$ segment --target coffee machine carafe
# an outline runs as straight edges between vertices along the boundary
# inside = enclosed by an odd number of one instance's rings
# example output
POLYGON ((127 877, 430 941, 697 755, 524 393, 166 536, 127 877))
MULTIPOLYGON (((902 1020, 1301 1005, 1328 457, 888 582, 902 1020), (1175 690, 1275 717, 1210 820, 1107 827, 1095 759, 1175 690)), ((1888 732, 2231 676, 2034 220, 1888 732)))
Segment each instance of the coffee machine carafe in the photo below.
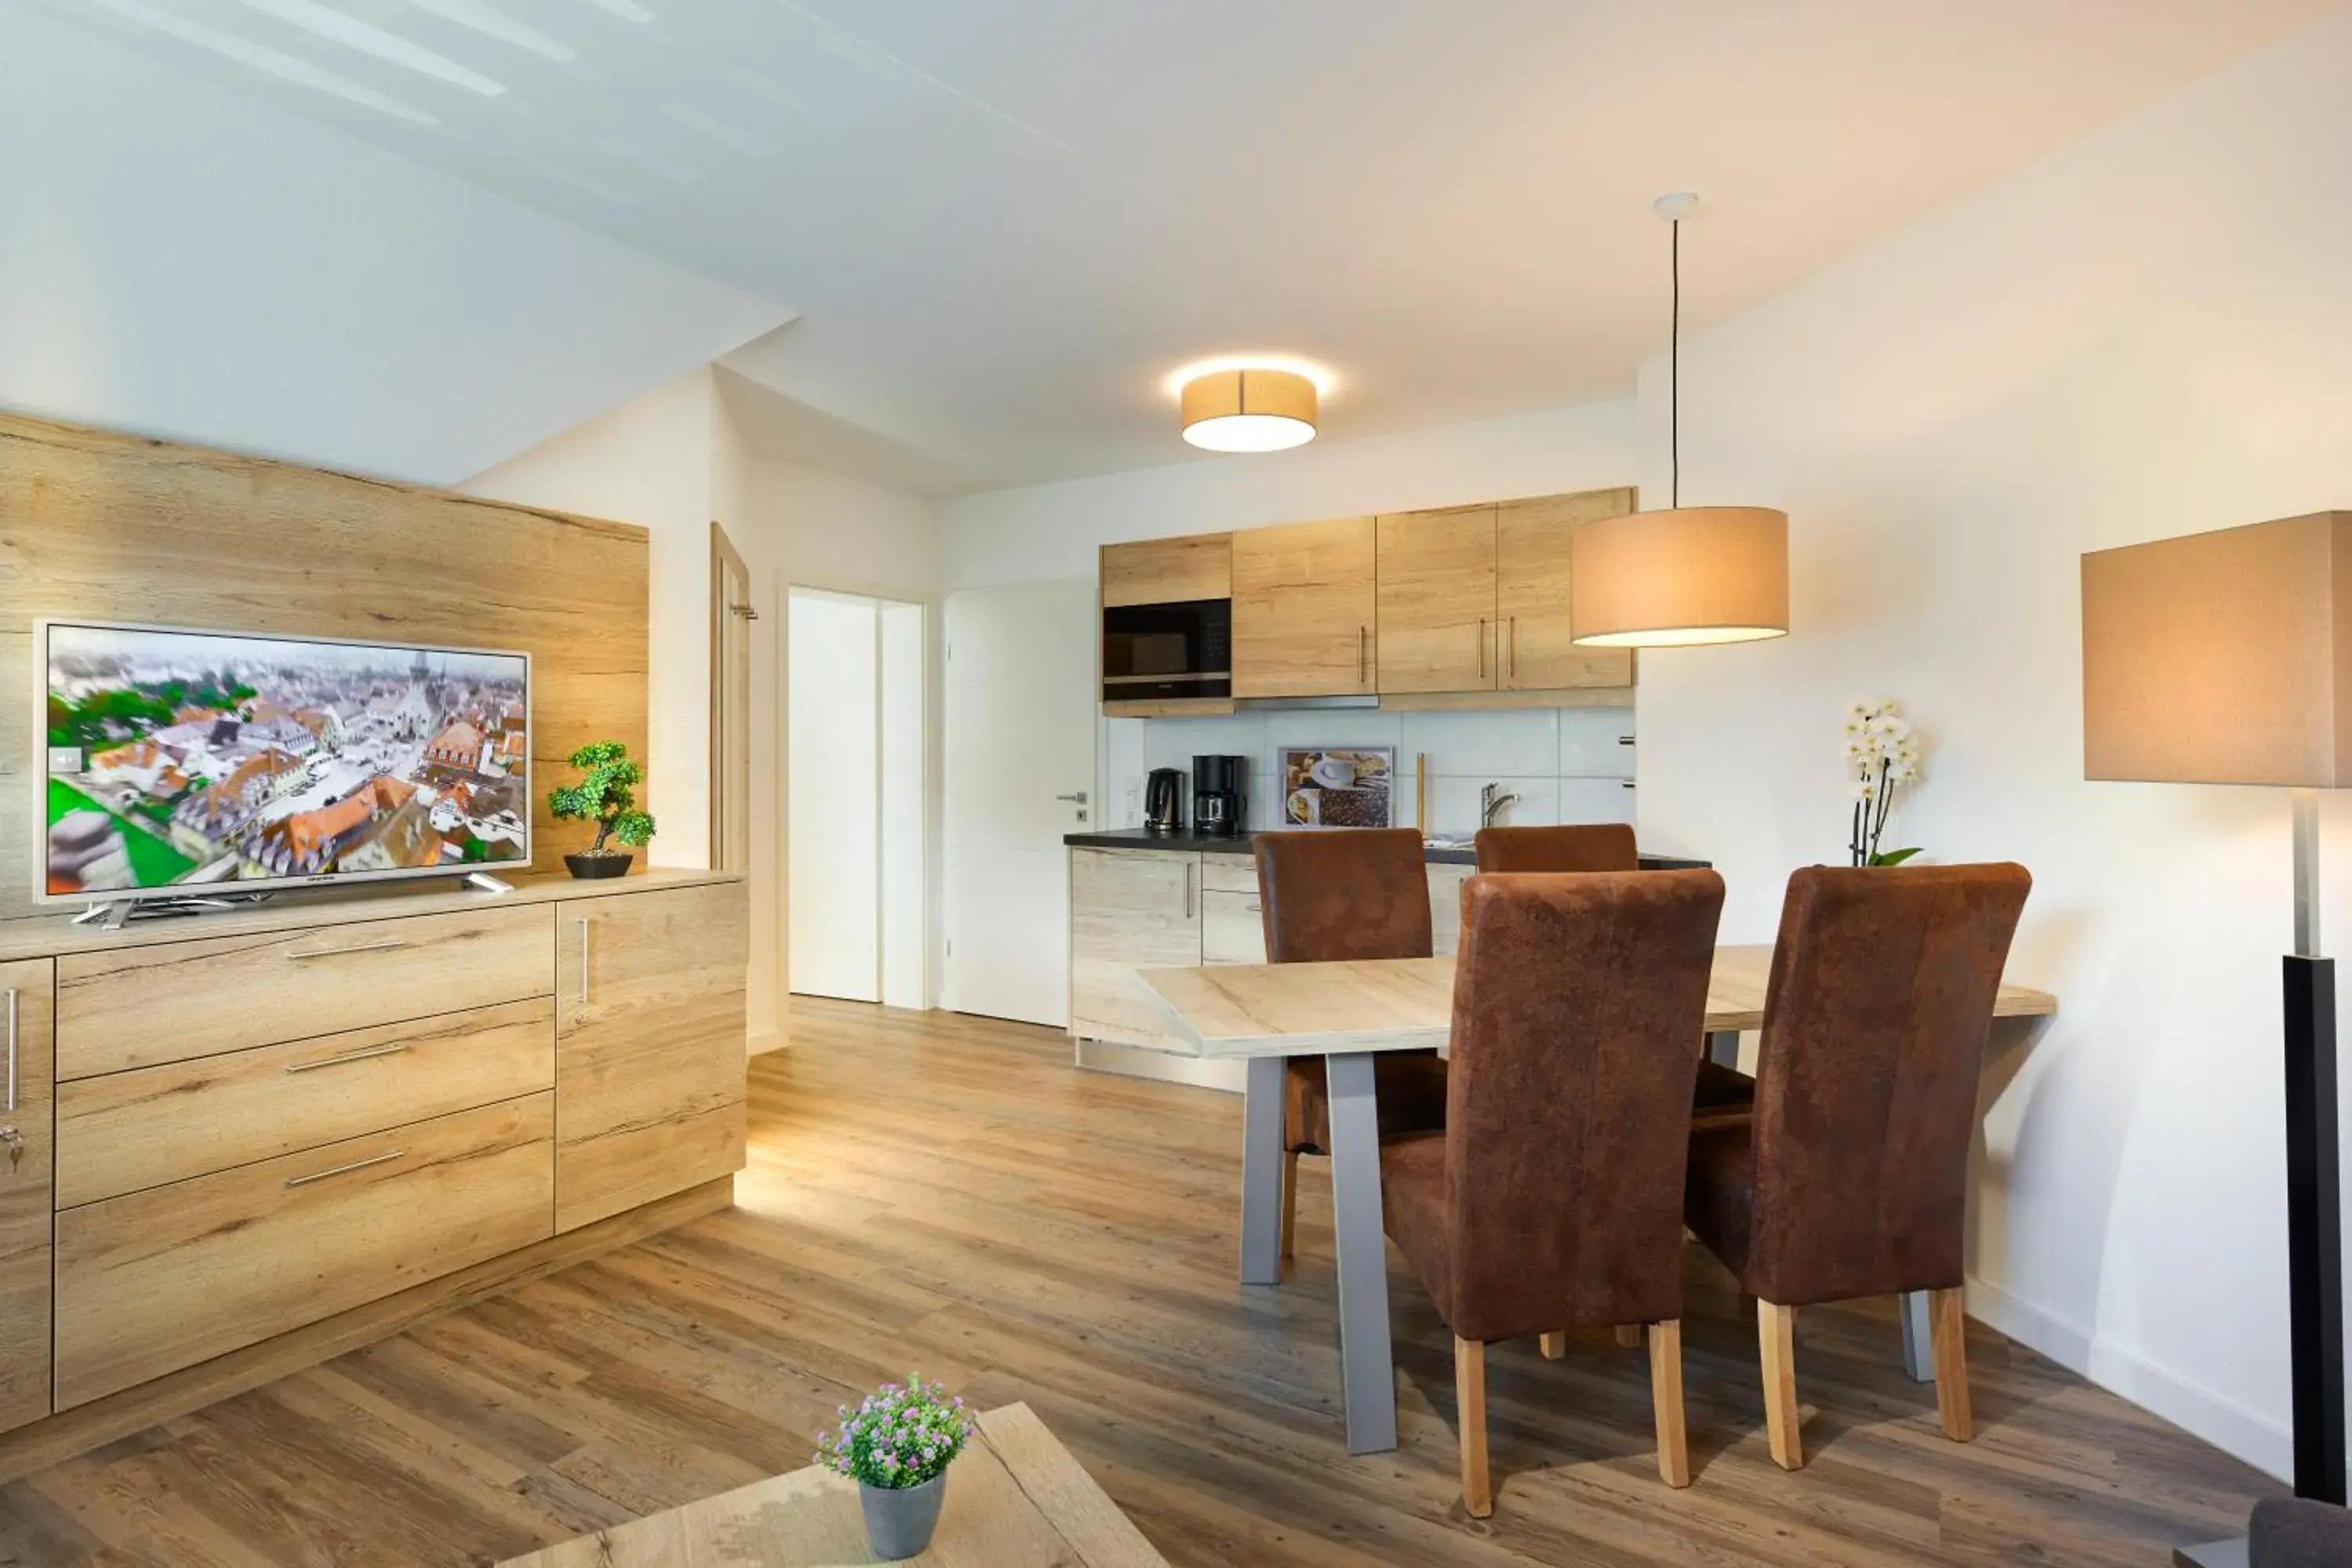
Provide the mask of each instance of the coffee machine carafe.
POLYGON ((1206 836, 1240 836, 1245 832, 1245 790, 1247 758, 1234 755, 1197 755, 1192 758, 1192 774, 1194 785, 1193 821, 1195 832, 1206 836))

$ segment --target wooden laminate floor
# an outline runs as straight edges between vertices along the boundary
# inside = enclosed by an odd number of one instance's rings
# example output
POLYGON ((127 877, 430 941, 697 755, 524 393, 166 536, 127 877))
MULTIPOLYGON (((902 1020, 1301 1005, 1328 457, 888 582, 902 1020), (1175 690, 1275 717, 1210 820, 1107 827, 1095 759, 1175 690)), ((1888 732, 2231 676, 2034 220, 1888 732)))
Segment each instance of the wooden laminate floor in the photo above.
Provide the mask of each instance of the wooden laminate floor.
POLYGON ((1060 1037, 1026 1026, 804 1001, 794 1008, 794 1049, 754 1062, 751 1159, 735 1208, 0 1489, 0 1564, 463 1563, 494 1560, 808 1463, 813 1428, 859 1389, 917 1370, 985 1406, 1026 1399, 1175 1564, 2163 1564, 2169 1543, 2231 1532, 2268 1480, 1975 1324, 1969 1338, 1979 1438, 1962 1447, 1938 1435, 1930 1391, 1904 1378, 1890 1305, 1808 1310, 1800 1321, 1799 1378, 1811 1468, 1784 1475, 1767 1458, 1753 1331, 1722 1271, 1691 1249, 1685 1367, 1696 1485, 1675 1493, 1655 1479, 1644 1356, 1593 1335, 1548 1363, 1529 1341, 1489 1353, 1496 1515, 1473 1522, 1457 1502, 1449 1339, 1412 1278, 1393 1271, 1403 1445, 1395 1454, 1350 1460, 1341 1441, 1327 1184, 1308 1163, 1294 1276, 1274 1289, 1234 1285, 1237 1099, 1072 1071, 1060 1037))

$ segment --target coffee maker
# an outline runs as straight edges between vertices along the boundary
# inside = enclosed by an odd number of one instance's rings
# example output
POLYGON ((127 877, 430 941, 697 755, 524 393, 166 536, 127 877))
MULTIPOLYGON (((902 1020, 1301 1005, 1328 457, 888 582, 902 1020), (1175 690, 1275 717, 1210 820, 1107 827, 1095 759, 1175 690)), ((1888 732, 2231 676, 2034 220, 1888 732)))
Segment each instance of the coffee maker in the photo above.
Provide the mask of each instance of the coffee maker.
POLYGON ((1203 836, 1238 837, 1245 833, 1245 786, 1248 758, 1235 755, 1195 755, 1192 759, 1194 832, 1203 836))

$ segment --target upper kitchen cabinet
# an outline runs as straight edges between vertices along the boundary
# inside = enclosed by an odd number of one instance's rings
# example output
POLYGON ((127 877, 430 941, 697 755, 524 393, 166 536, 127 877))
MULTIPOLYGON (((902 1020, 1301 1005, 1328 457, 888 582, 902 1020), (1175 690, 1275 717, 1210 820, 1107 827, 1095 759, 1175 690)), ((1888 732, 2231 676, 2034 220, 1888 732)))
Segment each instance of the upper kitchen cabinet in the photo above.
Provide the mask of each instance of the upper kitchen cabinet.
POLYGON ((1104 608, 1230 598, 1234 582, 1230 533, 1214 533, 1102 546, 1100 553, 1101 603, 1104 608))
POLYGON ((1464 692, 1496 689, 1497 682, 1497 506, 1491 504, 1382 516, 1377 518, 1377 689, 1385 693, 1464 692))
POLYGON ((1636 503, 1633 489, 1621 488, 1501 502, 1496 510, 1496 613, 1499 619, 1499 680, 1486 683, 1506 690, 1547 690, 1583 687, 1624 687, 1635 682, 1633 650, 1576 647, 1570 612, 1570 533, 1577 523, 1632 512, 1636 503))
POLYGON ((1376 522, 1369 516, 1254 529, 1231 535, 1234 695, 1240 698, 1367 694, 1376 690, 1376 522))

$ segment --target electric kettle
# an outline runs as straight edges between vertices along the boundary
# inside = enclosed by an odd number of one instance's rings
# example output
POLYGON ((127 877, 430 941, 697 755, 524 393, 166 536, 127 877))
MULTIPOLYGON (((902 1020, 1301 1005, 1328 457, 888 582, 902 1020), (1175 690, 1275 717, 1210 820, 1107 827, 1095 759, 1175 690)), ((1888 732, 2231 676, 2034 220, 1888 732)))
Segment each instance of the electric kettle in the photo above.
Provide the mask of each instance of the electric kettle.
POLYGON ((1145 829, 1153 833, 1174 834, 1181 831, 1183 824, 1182 796, 1185 774, 1181 771, 1170 767, 1151 770, 1147 778, 1144 794, 1145 829))

